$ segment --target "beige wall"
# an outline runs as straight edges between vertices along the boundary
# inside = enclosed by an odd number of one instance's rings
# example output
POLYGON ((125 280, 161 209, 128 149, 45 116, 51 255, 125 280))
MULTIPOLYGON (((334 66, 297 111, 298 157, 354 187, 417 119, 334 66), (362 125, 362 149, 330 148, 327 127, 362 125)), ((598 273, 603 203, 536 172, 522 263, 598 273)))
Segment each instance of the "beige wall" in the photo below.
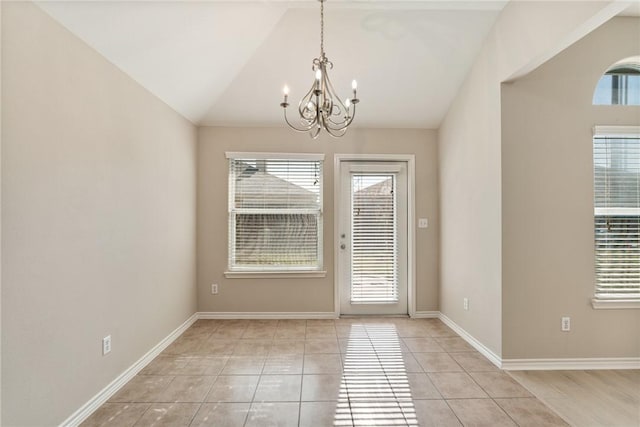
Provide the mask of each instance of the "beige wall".
MULTIPOLYGON (((2 380, 2 302, 2 262, 2 227, 0 226, 0 424, 2 419, 2 386, 1 388, 2 380)), ((0 224, 2 220, 2 187, 1 182, 2 172, 2 143, 1 145, 2 137, 2 84, 1 86, 2 78, 2 56, 0 52, 0 224)), ((0 47, 2 44, 2 15, 3 3, 0 1, 0 47)))
POLYGON ((439 130, 440 210, 441 223, 440 310, 498 356, 502 353, 502 204, 500 83, 514 75, 535 66, 603 22, 618 11, 610 6, 611 2, 509 2, 501 13, 439 130), (463 300, 466 296, 470 302, 468 311, 463 310, 463 300))
POLYGON ((2 18, 2 387, 3 405, 2 426, 50 426, 59 424, 195 312, 195 127, 189 123, 30 3, 3 3, 2 18), (111 333, 113 350, 106 358, 101 355, 101 339, 111 333))
POLYGON ((334 312, 334 179, 333 153, 383 153, 416 154, 416 217, 428 217, 430 222, 429 228, 417 230, 416 246, 417 270, 417 311, 438 310, 438 256, 437 157, 435 132, 426 130, 351 129, 346 136, 338 140, 322 136, 316 142, 304 134, 299 134, 285 128, 224 128, 204 127, 199 129, 198 160, 198 311, 217 312, 334 312), (225 151, 270 152, 305 152, 325 154, 324 175, 324 261, 327 274, 325 278, 285 279, 226 279, 223 274, 227 265, 227 203, 228 167, 225 151), (220 287, 218 296, 210 293, 210 283, 218 283, 220 287))
POLYGON ((602 73, 616 61, 640 53, 640 20, 636 18, 616 18, 595 31, 529 75, 511 84, 504 84, 502 94, 503 270, 503 358, 523 358, 638 357, 640 353, 640 310, 594 310, 589 303, 594 291, 593 192, 592 127, 596 125, 640 125, 640 106, 592 106, 593 90, 602 73), (572 331, 568 333, 560 331, 561 316, 571 316, 572 331))

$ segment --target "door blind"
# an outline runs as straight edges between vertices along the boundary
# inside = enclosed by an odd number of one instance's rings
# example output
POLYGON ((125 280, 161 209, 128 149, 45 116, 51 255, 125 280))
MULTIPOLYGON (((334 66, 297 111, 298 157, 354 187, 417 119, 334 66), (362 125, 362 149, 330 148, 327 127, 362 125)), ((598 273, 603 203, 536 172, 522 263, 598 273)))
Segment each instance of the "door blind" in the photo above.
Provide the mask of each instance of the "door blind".
POLYGON ((351 178, 351 202, 352 216, 351 239, 352 260, 351 265, 351 302, 356 304, 377 303, 396 303, 398 299, 398 272, 397 218, 395 188, 396 182, 394 174, 359 175, 354 173, 351 178))
POLYGON ((594 166, 594 206, 596 277, 595 298, 603 300, 617 300, 640 299, 640 135, 626 135, 596 133, 593 140, 594 166))
POLYGON ((253 270, 321 270, 322 196, 322 160, 308 160, 248 159, 230 159, 229 187, 229 268, 234 271, 253 270))

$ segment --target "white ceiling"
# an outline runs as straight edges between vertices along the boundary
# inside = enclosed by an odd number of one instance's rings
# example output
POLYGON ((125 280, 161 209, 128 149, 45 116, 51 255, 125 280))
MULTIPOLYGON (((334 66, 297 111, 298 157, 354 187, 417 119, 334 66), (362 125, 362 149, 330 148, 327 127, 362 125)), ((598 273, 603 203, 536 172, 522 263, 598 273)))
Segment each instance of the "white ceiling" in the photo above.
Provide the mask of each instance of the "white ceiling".
MULTIPOLYGON (((314 81, 310 62, 319 54, 319 3, 315 0, 280 1, 276 0, 237 1, 181 2, 143 1, 40 2, 41 8, 147 89, 194 123, 204 125, 261 126, 282 126, 282 88, 285 83, 291 88, 290 102, 296 103, 314 81)), ((351 79, 358 79, 360 104, 355 125, 366 127, 437 128, 454 98, 485 38, 506 1, 374 1, 329 0, 325 5, 325 52, 335 66, 330 76, 335 88, 343 98, 350 97, 351 79)))

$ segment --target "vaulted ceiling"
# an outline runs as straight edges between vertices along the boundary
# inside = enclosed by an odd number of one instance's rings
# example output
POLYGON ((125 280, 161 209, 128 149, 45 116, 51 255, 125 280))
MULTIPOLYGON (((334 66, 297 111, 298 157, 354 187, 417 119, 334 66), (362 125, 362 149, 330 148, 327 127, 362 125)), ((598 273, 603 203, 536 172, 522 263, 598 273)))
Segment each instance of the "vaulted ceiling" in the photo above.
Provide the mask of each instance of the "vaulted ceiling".
MULTIPOLYGON (((282 126, 282 88, 285 83, 291 88, 290 102, 296 103, 314 82, 310 63, 319 53, 319 4, 317 0, 280 1, 276 0, 180 2, 145 1, 49 2, 38 3, 43 10, 147 89, 194 123, 202 125, 255 126, 282 126)), ((351 79, 357 78, 359 99, 357 125, 363 127, 438 128, 486 37, 506 1, 374 1, 328 0, 325 4, 325 52, 334 65, 330 77, 338 93, 345 98, 350 96, 351 79)))

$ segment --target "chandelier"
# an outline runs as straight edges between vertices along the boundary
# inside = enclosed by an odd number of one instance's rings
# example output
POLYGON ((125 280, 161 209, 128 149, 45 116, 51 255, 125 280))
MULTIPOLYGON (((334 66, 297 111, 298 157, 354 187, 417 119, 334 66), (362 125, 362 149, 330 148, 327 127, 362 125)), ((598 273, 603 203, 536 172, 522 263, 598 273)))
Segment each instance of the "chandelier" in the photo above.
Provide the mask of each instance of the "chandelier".
POLYGON ((324 50, 324 0, 319 0, 321 4, 320 9, 320 56, 313 60, 312 69, 315 74, 315 79, 310 89, 298 104, 298 111, 297 124, 292 124, 287 117, 287 113, 289 89, 286 85, 284 89, 284 101, 279 105, 283 108, 285 120, 289 127, 299 132, 308 132, 313 139, 317 138, 323 128, 333 137, 339 137, 343 136, 354 119, 356 106, 359 101, 357 97, 357 83, 354 79, 352 83, 353 97, 342 102, 336 93, 329 79, 328 72, 333 66, 326 56, 324 50))

